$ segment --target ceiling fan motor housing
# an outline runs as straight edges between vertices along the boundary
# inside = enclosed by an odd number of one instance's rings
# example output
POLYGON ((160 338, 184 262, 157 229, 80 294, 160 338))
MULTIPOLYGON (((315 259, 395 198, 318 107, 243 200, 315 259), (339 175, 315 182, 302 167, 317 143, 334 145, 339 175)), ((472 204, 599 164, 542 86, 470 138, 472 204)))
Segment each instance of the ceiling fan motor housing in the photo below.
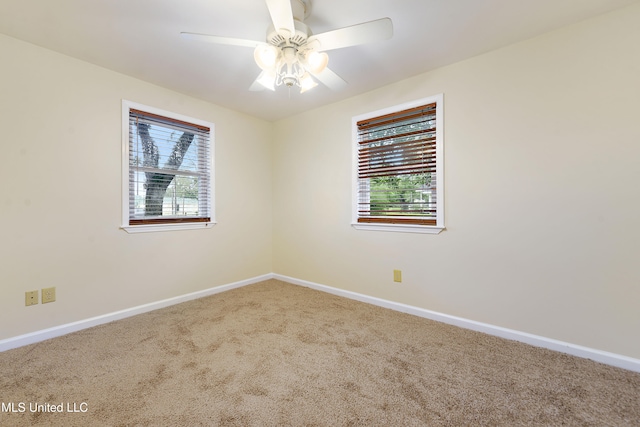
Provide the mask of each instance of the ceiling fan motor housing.
POLYGON ((292 45, 296 47, 300 47, 306 43, 308 38, 311 34, 309 27, 301 21, 295 20, 294 19, 295 33, 290 35, 288 31, 284 30, 277 31, 272 24, 267 31, 267 41, 268 43, 277 47, 282 47, 286 45, 292 45))

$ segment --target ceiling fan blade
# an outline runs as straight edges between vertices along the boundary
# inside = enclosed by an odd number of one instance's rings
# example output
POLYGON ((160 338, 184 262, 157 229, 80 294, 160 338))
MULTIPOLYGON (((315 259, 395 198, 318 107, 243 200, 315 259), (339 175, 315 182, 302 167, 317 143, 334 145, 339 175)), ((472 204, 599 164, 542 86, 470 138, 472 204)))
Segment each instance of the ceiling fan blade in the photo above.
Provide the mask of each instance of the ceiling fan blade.
POLYGON ((254 48, 260 45, 264 44, 264 42, 242 39, 226 37, 195 33, 181 32, 181 36, 186 39, 218 44, 239 46, 250 47, 254 48))
POLYGON ((347 82, 345 81, 339 76, 334 72, 328 68, 325 68, 324 70, 318 73, 310 73, 315 77, 322 83, 326 86, 333 90, 341 90, 347 86, 347 82))
POLYGON ((380 19, 343 28, 311 36, 308 43, 312 43, 314 40, 320 42, 320 47, 316 50, 324 51, 373 42, 391 38, 393 34, 393 25, 391 19, 387 18, 380 19))
POLYGON ((292 9, 290 0, 265 0, 274 26, 277 31, 284 29, 290 32, 291 36, 295 33, 295 29, 292 9))

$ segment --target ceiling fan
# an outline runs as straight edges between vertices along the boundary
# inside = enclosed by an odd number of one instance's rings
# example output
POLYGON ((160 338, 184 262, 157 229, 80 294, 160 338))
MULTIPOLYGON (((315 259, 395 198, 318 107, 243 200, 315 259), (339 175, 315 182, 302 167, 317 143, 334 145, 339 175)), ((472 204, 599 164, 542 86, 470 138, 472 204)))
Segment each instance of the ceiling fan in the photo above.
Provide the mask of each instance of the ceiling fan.
POLYGON ((317 85, 316 79, 333 90, 339 90, 347 84, 343 79, 327 67, 328 59, 326 51, 388 39, 393 35, 392 19, 384 18, 314 35, 303 21, 310 14, 311 0, 265 0, 272 22, 267 31, 266 42, 195 33, 181 32, 182 37, 211 43, 254 48, 254 61, 263 70, 251 86, 250 90, 274 89, 279 86, 299 87, 301 94, 317 85))

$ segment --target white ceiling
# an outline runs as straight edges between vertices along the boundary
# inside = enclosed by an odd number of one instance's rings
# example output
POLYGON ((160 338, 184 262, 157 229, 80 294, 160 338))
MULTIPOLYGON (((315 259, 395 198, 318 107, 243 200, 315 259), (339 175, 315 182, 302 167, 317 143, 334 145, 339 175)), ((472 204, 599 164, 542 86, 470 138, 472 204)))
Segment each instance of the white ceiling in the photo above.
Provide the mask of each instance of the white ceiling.
POLYGON ((259 73, 251 48, 210 44, 184 39, 178 35, 183 31, 264 41, 270 17, 264 0, 0 0, 0 33, 38 45, 88 62, 226 107, 269 120, 274 120, 334 102, 564 26, 634 3, 640 0, 313 0, 311 14, 305 22, 315 34, 384 17, 392 18, 395 33, 391 40, 330 51, 329 67, 349 83, 345 90, 335 92, 321 85, 303 94, 280 87, 277 91, 249 92, 248 88, 259 73))

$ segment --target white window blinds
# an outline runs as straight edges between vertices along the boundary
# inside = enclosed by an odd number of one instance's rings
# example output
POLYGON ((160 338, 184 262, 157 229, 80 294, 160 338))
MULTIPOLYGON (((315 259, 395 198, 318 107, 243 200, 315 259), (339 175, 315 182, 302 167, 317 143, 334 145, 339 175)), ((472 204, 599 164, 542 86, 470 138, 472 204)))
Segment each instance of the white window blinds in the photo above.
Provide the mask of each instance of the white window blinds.
POLYGON ((357 121, 357 199, 357 223, 368 223, 437 225, 437 185, 436 174, 438 166, 436 160, 436 103, 431 103, 413 108, 357 121))
POLYGON ((129 225, 182 223, 189 222, 209 222, 211 217, 210 148, 210 128, 131 108, 129 112, 129 225))

